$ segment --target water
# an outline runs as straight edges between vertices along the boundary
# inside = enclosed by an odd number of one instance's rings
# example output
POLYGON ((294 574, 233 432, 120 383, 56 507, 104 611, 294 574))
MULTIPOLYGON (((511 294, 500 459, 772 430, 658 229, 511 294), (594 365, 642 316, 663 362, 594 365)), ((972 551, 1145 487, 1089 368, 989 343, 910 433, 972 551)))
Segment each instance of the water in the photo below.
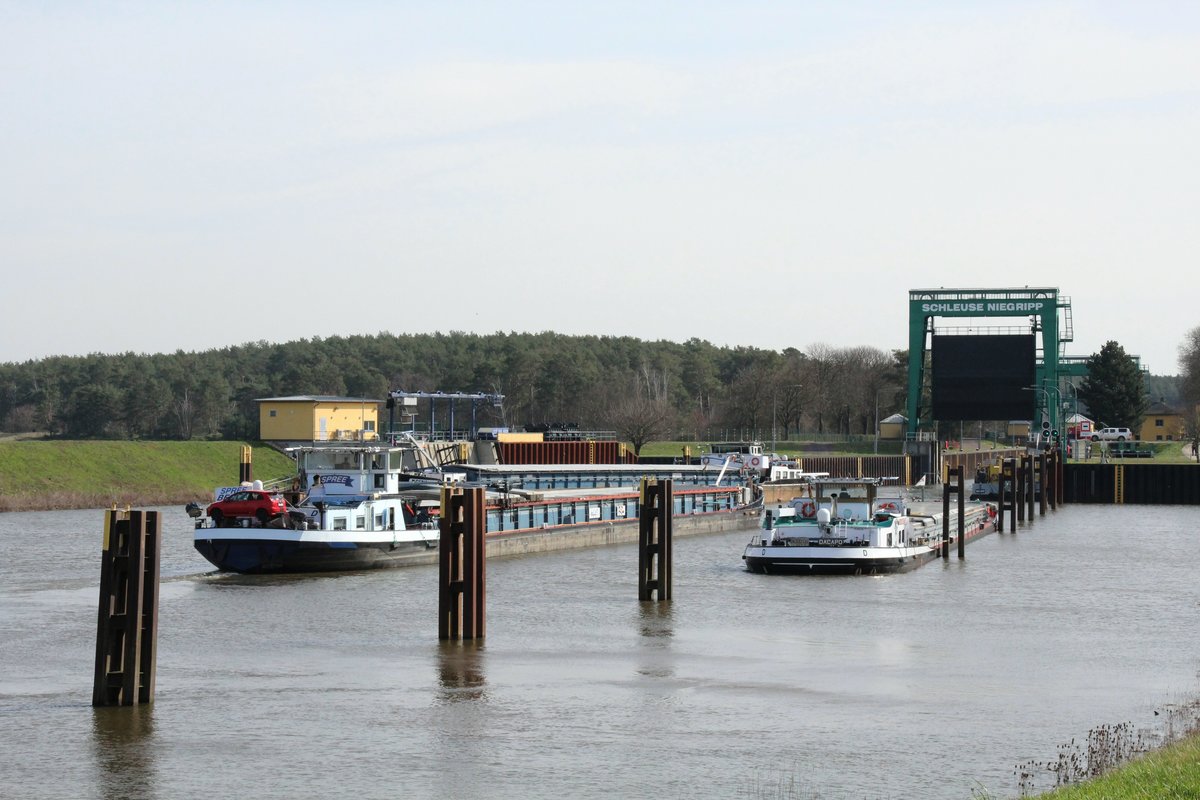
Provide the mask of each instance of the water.
POLYGON ((746 532, 677 540, 673 603, 640 605, 636 599, 637 548, 624 546, 489 562, 487 639, 483 645, 440 645, 436 638, 436 571, 431 566, 332 576, 250 577, 216 575, 191 547, 191 529, 182 508, 166 508, 156 702, 140 709, 91 709, 102 511, 0 514, 0 796, 18 798, 151 798, 250 797, 461 798, 660 797, 968 798, 975 789, 1015 797, 1017 763, 1054 758, 1057 747, 1097 726, 1128 721, 1151 729, 1156 708, 1196 693, 1200 663, 1200 593, 1192 564, 1197 542, 1193 508, 1081 507, 1062 509, 1011 535, 992 535, 968 546, 966 561, 937 561, 904 576, 810 578, 750 575, 740 567, 746 532))

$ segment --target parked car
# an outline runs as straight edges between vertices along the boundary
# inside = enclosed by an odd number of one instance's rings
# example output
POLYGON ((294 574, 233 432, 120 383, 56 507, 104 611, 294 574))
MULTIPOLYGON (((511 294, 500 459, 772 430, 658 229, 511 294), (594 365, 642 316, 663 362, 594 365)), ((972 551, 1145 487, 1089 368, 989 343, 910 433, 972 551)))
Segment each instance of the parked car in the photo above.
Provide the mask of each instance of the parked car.
POLYGON ((1130 429, 1126 427, 1109 427, 1094 431, 1091 437, 1091 441, 1117 441, 1122 442, 1127 441, 1132 441, 1134 437, 1130 429))
POLYGON ((287 504, 282 494, 259 489, 241 489, 221 500, 207 506, 207 514, 212 520, 214 526, 219 527, 236 524, 236 520, 252 518, 264 525, 274 518, 287 513, 287 504))

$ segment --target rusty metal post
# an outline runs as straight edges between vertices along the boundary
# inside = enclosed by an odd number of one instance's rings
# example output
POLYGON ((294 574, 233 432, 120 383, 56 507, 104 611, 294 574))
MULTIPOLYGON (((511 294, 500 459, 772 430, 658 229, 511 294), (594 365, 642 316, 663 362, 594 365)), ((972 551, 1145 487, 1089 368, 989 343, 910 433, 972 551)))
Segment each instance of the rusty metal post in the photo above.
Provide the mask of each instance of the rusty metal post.
POLYGON ((459 639, 461 632, 461 551, 462 517, 461 490, 443 486, 440 495, 439 530, 439 569, 438 634, 440 640, 459 639))
POLYGON ((952 491, 951 482, 947 474, 947 479, 943 483, 942 525, 941 556, 946 561, 949 557, 950 536, 949 523, 950 496, 952 491))
POLYGON ((1010 503, 1010 533, 1016 533, 1018 528, 1017 524, 1020 506, 1018 489, 1020 485, 1020 459, 1015 457, 1011 459, 1010 470, 1010 494, 1011 498, 1010 503))
POLYGON ((1051 450, 1045 454, 1042 470, 1042 510, 1044 514, 1046 509, 1054 510, 1055 504, 1055 496, 1058 492, 1057 469, 1055 468, 1056 450, 1051 450))
POLYGON ((102 553, 93 695, 93 706, 128 706, 153 702, 156 674, 157 621, 162 533, 159 513, 113 509, 106 512, 102 553))
POLYGON ((659 601, 670 600, 672 596, 672 552, 673 482, 669 480, 657 481, 644 479, 641 484, 641 500, 639 518, 639 561, 638 596, 641 601, 653 600, 655 592, 659 601))
POLYGON ((1007 485, 1009 464, 1007 459, 1001 459, 1000 464, 1000 470, 998 476, 997 497, 997 515, 996 530, 999 534, 1004 532, 1004 516, 1007 506, 1007 501, 1008 493, 1006 489, 1007 485))
POLYGON ((1056 508, 1065 502, 1065 458, 1061 453, 1056 456, 1055 462, 1056 464, 1056 508))
POLYGON ((1016 520, 1023 522, 1025 519, 1025 491, 1027 483, 1026 473, 1027 467, 1027 456, 1023 454, 1016 459, 1016 466, 1014 490, 1014 498, 1016 506, 1016 520))
POLYGON ((1053 490, 1053 482, 1049 475, 1048 468, 1048 459, 1045 450, 1039 452, 1037 473, 1040 479, 1040 497, 1038 502, 1039 510, 1039 516, 1045 516, 1048 504, 1050 494, 1053 490))
POLYGON ((463 584, 463 639, 481 639, 485 637, 486 621, 486 489, 479 487, 465 491, 464 498, 463 584))
POLYGON ((1057 510, 1058 505, 1062 503, 1063 490, 1062 481, 1063 477, 1062 464, 1064 457, 1063 453, 1059 448, 1055 448, 1051 453, 1049 466, 1050 474, 1053 480, 1054 489, 1050 495, 1050 502, 1051 510, 1057 510))
POLYGON ((1037 493, 1037 487, 1035 471, 1035 460, 1033 456, 1026 454, 1027 468, 1027 479, 1028 483, 1025 494, 1027 509, 1027 519, 1032 523, 1034 516, 1034 509, 1035 497, 1037 493))
POLYGON ((1017 476, 1017 459, 1011 458, 1005 458, 1002 462, 1000 478, 1000 491, 998 532, 1004 532, 1004 515, 1007 510, 1009 514, 1009 525, 1011 532, 1015 533, 1017 529, 1017 488, 1019 484, 1017 476))
POLYGON ((963 501, 964 495, 964 468, 961 464, 947 470, 947 479, 943 485, 943 510, 942 555, 943 559, 948 559, 951 538, 950 531, 950 498, 951 494, 957 494, 958 510, 958 558, 965 558, 965 505, 963 501))
POLYGON ((439 640, 475 639, 484 638, 486 630, 486 525, 485 492, 483 488, 463 489, 444 487, 441 493, 439 556, 439 640))
POLYGON ((965 559, 966 530, 965 519, 965 494, 964 467, 960 465, 956 470, 957 474, 958 514, 958 559, 965 559))

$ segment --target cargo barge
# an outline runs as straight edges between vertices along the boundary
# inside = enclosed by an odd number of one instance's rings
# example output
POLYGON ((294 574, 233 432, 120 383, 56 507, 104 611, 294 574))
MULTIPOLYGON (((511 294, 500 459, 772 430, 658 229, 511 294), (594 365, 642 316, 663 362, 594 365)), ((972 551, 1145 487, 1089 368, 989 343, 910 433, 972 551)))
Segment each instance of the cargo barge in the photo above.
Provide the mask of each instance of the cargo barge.
MULTIPOLYGON (((942 547, 957 543, 957 529, 948 544, 942 541, 941 505, 913 503, 898 492, 893 496, 880 496, 878 479, 820 479, 812 482, 805 492, 788 503, 764 510, 761 529, 744 549, 743 558, 748 571, 762 573, 875 575, 911 571, 938 556, 942 547)), ((994 530, 995 507, 985 504, 973 504, 964 510, 965 523, 964 538, 967 543, 994 530)))
MULTIPOLYGON (((532 539, 564 536, 575 542, 620 538, 629 526, 635 535, 640 507, 637 486, 644 477, 675 481, 674 506, 677 530, 712 528, 712 524, 691 525, 686 520, 704 517, 725 517, 729 528, 747 525, 743 510, 752 494, 744 487, 709 485, 712 470, 683 466, 571 465, 503 467, 458 465, 438 470, 423 464, 411 445, 318 443, 294 448, 298 472, 289 482, 260 488, 276 491, 288 499, 287 511, 264 521, 251 516, 229 518, 192 504, 195 549, 218 569, 243 573, 270 573, 340 571, 430 563, 435 558, 439 535, 437 518, 443 486, 485 487, 488 540, 521 539, 520 551, 557 548, 533 544, 532 539)), ((244 487, 219 487, 214 494, 216 502, 244 487)))

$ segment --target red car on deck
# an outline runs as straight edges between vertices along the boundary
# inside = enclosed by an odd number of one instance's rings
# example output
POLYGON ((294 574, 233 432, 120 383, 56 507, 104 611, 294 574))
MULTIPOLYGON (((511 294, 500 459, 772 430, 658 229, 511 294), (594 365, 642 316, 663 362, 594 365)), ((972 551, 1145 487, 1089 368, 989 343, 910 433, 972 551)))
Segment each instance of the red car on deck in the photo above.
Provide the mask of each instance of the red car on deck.
POLYGON ((223 527, 237 524, 238 519, 255 518, 260 525, 265 525, 274 518, 287 513, 287 504, 281 493, 255 489, 241 489, 220 500, 207 506, 207 513, 215 527, 223 527))

